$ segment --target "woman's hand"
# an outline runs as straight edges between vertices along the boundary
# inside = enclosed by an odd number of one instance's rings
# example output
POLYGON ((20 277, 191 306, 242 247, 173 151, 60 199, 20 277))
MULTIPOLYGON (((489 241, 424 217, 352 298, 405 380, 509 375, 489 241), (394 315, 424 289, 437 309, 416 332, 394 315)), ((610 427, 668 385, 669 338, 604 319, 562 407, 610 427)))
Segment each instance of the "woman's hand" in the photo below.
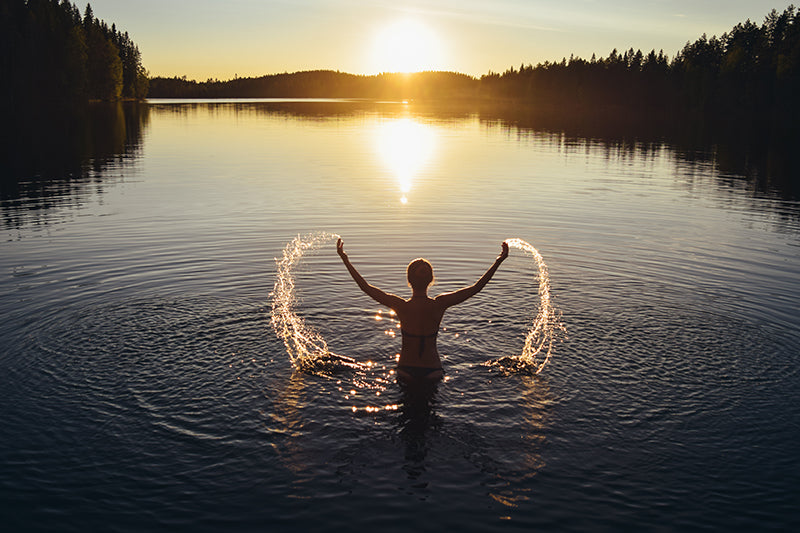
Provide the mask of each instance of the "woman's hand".
POLYGON ((507 258, 509 254, 509 247, 507 242, 503 241, 501 246, 502 246, 501 254, 497 257, 501 261, 507 258))
POLYGON ((337 241, 337 252, 339 256, 343 259, 344 259, 348 256, 347 255, 344 251, 343 246, 343 242, 341 238, 340 237, 337 241))

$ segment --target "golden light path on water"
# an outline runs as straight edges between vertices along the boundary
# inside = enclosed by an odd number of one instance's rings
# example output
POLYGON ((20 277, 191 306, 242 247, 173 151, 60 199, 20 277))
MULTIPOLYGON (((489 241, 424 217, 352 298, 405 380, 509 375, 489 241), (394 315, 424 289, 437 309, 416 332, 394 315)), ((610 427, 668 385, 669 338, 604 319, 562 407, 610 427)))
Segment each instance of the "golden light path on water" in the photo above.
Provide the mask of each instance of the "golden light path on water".
POLYGON ((395 176, 399 184, 402 195, 400 201, 404 204, 408 202, 407 194, 411 191, 414 179, 418 177, 419 173, 430 161, 436 149, 436 137, 433 128, 410 118, 403 118, 384 122, 376 133, 377 149, 384 163, 395 176))
MULTIPOLYGON (((305 372, 331 371, 340 368, 362 369, 366 367, 350 358, 332 353, 322 335, 313 328, 307 325, 296 309, 295 282, 294 272, 306 252, 339 238, 337 234, 320 232, 296 237, 287 244, 281 258, 276 258, 277 274, 272 296, 272 325, 278 337, 282 339, 294 369, 305 372)), ((509 246, 530 254, 534 262, 539 283, 538 292, 539 310, 525 337, 523 349, 521 355, 505 356, 485 364, 498 367, 505 372, 525 372, 539 374, 550 360, 554 344, 565 330, 558 312, 551 302, 549 278, 547 267, 541 255, 535 247, 518 237, 506 240, 509 246)))

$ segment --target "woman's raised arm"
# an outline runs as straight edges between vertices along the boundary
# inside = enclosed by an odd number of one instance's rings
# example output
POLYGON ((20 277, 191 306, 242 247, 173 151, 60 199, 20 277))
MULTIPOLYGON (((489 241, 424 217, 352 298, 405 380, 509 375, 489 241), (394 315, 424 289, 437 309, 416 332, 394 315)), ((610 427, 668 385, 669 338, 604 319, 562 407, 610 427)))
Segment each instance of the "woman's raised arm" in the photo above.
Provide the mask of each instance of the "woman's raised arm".
POLYGON ((478 293, 489 282, 500 265, 508 256, 509 250, 507 242, 504 241, 501 246, 501 253, 490 267, 476 283, 468 287, 452 292, 439 295, 434 299, 446 307, 461 303, 472 296, 478 293))
POLYGON ((337 252, 354 280, 362 291, 379 303, 388 307, 396 310, 398 306, 404 302, 403 299, 395 295, 387 293, 376 287, 368 283, 352 264, 343 248, 343 242, 340 237, 337 242, 337 252))

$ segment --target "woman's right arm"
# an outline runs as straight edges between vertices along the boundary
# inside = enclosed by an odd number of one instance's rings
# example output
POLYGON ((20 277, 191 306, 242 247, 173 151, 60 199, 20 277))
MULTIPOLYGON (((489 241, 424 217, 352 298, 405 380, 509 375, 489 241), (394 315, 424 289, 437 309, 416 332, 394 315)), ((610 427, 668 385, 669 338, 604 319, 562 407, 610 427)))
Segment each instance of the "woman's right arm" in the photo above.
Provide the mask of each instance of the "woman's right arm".
POLYGON ((436 297, 436 301, 442 304, 446 307, 459 304, 478 293, 489 282, 500 265, 508 256, 509 251, 508 244, 504 241, 501 246, 501 254, 497 257, 495 261, 491 266, 475 284, 453 292, 441 294, 436 297))
POLYGON ((403 299, 395 295, 387 293, 376 287, 368 283, 352 264, 349 259, 343 248, 343 242, 340 237, 337 242, 337 252, 354 280, 362 291, 379 303, 395 310, 405 301, 403 299))

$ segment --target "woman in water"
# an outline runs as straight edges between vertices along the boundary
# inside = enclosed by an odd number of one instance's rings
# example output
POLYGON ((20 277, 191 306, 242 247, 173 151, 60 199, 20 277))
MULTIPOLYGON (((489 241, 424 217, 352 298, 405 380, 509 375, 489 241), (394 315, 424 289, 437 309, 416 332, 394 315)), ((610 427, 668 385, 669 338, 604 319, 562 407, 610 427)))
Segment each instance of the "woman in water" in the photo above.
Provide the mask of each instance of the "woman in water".
POLYGON ((412 289, 412 297, 407 299, 387 293, 367 282, 350 262, 343 248, 343 243, 340 238, 337 242, 337 252, 360 289, 379 303, 394 310, 400 321, 402 337, 402 346, 397 367, 398 378, 408 383, 434 382, 443 378, 443 370, 441 361, 437 348, 436 338, 441 321, 446 309, 462 302, 479 292, 490 280, 501 263, 508 255, 508 244, 503 241, 501 253, 493 264, 475 284, 453 292, 441 294, 431 299, 426 292, 434 279, 432 267, 428 261, 421 258, 413 260, 408 266, 407 271, 408 284, 412 289))

